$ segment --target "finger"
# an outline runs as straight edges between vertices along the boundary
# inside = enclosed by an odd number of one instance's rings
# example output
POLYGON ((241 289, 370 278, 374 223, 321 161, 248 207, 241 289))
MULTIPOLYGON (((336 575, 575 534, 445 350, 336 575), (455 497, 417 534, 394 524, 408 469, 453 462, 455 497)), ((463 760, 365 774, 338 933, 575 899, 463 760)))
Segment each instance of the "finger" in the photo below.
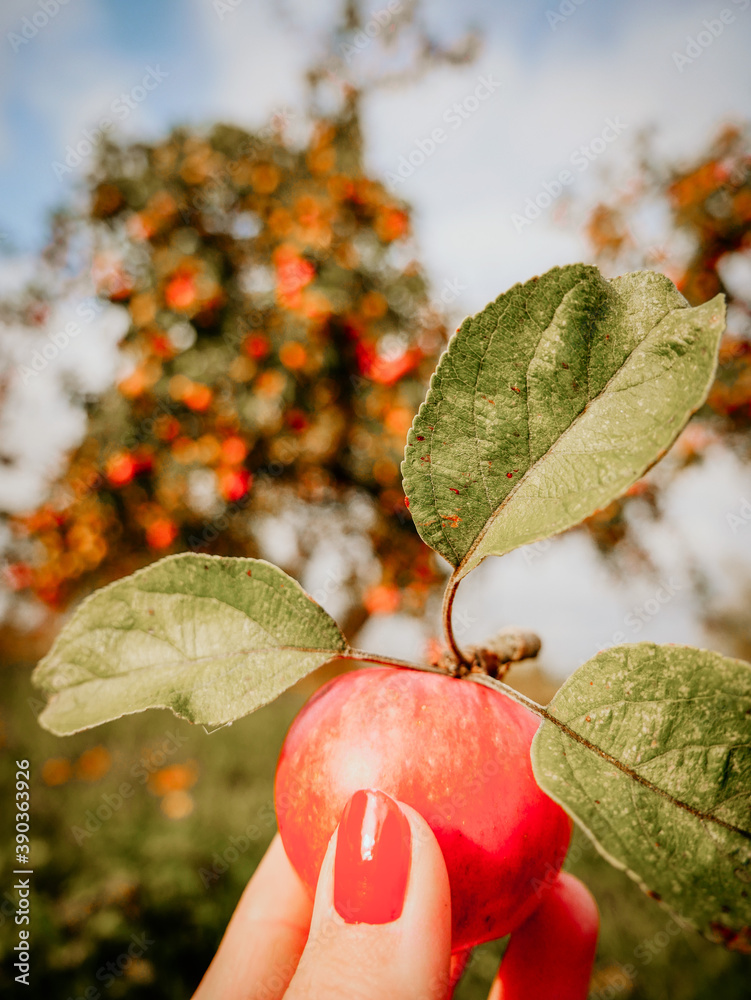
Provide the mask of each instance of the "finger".
POLYGON ((599 925, 599 916, 596 902, 585 885, 573 876, 562 872, 544 896, 541 903, 528 920, 512 934, 497 977, 490 992, 489 1000, 586 1000, 594 961, 599 925))
POLYGON ((287 1000, 325 1000, 355 996, 360 1000, 444 1000, 448 993, 451 932, 450 897, 448 878, 442 853, 428 824, 413 810, 378 791, 357 791, 345 808, 338 828, 331 840, 320 874, 308 943, 287 994, 287 1000))
POLYGON ((265 1000, 277 1000, 283 996, 295 970, 306 941, 313 905, 308 893, 287 858, 280 839, 277 835, 247 886, 230 921, 215 957, 196 991, 193 1000, 251 1000, 256 997, 265 1000))

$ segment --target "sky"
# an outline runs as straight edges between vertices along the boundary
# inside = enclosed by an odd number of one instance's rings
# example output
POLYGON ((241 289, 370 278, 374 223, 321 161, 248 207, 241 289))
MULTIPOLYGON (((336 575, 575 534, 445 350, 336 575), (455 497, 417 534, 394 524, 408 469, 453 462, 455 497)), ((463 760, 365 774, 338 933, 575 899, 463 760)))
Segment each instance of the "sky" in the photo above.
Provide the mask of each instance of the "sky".
MULTIPOLYGON (((473 309, 513 283, 555 263, 578 259, 586 252, 575 230, 554 225, 555 210, 564 195, 585 196, 609 170, 624 175, 638 130, 654 125, 658 146, 674 158, 691 154, 711 136, 720 120, 745 118, 751 109, 751 0, 729 0, 725 3, 633 0, 533 0, 527 3, 426 0, 423 16, 436 36, 449 42, 473 27, 481 33, 482 49, 472 66, 435 70, 413 85, 375 93, 365 107, 367 157, 371 170, 396 179, 394 187, 415 205, 421 251, 440 289, 446 280, 461 286, 462 306, 473 309), (567 169, 574 178, 536 219, 519 224, 528 201, 554 188, 559 174, 567 169), (408 177, 398 176, 411 153, 416 161, 435 128, 443 128, 445 138, 408 177), (483 79, 487 82, 477 109, 472 95, 483 79), (464 113, 445 121, 458 102, 464 113)), ((260 126, 281 107, 303 116, 305 68, 323 55, 339 4, 333 0, 303 3, 298 0, 112 0, 47 0, 48 16, 38 0, 5 0, 0 11, 0 39, 5 49, 0 65, 0 227, 6 245, 29 251, 45 242, 48 212, 79 190, 87 163, 66 170, 65 153, 108 115, 122 134, 152 137, 179 123, 202 124, 220 119, 260 126), (123 102, 140 85, 151 69, 160 79, 142 100, 123 102)), ((377 41, 349 55, 348 67, 355 76, 368 71, 378 47, 377 41)), ((376 0, 363 10, 388 17, 387 2, 376 0)))
MULTIPOLYGON (((438 39, 448 42, 477 29, 483 45, 471 66, 437 68, 410 85, 375 91, 364 104, 367 167, 413 204, 419 249, 437 296, 450 304, 457 317, 476 311, 515 282, 555 265, 587 258, 587 249, 575 220, 562 225, 560 212, 569 196, 576 205, 629 182, 637 136, 643 129, 653 129, 655 148, 676 162, 702 149, 722 122, 751 118, 751 0, 425 0, 422 17, 438 39)), ((47 240, 49 211, 80 196, 90 156, 77 162, 70 150, 91 139, 104 118, 112 121, 122 136, 153 138, 184 122, 194 126, 221 120, 258 128, 281 109, 291 116, 293 131, 305 127, 305 69, 324 55, 339 6, 334 0, 4 0, 0 7, 0 290, 34 272, 35 254, 47 240)), ((504 613, 485 607, 485 614, 508 621, 508 613, 529 610, 531 592, 539 589, 556 638, 551 663, 563 671, 573 649, 580 651, 581 616, 571 610, 585 604, 605 639, 620 628, 631 602, 648 599, 658 583, 617 590, 582 538, 568 535, 536 560, 510 558, 477 574, 478 583, 466 586, 462 599, 485 606, 491 593, 505 593, 504 613), (578 583, 566 593, 566 566, 576 564, 578 583), (487 587, 482 572, 494 574, 495 590, 487 587)), ((0 480, 0 506, 33 504, 66 448, 73 447, 84 430, 80 413, 66 412, 59 389, 61 371, 43 374, 28 386, 10 380, 15 424, 0 429, 25 458, 17 477, 0 480)), ((682 524, 705 555, 718 543, 729 559, 751 553, 751 526, 739 537, 727 530, 724 518, 751 490, 747 472, 717 455, 718 475, 724 477, 720 500, 707 496, 701 480, 693 486, 696 504, 676 499, 679 529, 682 524)), ((87 391, 101 391, 116 377, 118 317, 102 315, 70 353, 63 365, 70 376, 84 379, 87 391)), ((679 587, 644 635, 696 642, 695 610, 679 587)), ((355 78, 373 70, 379 50, 377 39, 341 56, 355 78)), ((389 0, 363 6, 372 33, 389 30, 389 0)), ((413 625, 380 631, 378 643, 412 643, 413 625)))

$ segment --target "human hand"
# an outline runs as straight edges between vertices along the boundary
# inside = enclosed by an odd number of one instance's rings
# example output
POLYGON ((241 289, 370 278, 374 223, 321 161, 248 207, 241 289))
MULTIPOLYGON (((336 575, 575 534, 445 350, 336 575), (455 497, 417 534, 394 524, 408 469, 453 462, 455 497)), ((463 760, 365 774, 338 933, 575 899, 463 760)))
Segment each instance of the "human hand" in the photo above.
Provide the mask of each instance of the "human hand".
MULTIPOLYGON (((313 902, 287 859, 277 835, 239 902, 215 957, 192 1000, 321 1000, 335 996, 368 1000, 443 1000, 450 995, 467 957, 450 955, 451 928, 449 883, 441 851, 430 828, 417 812, 379 792, 365 791, 354 794, 329 845, 313 902)), ((598 929, 597 907, 587 889, 577 879, 565 874, 558 877, 528 921, 513 934, 488 1000, 586 1000, 598 929)))

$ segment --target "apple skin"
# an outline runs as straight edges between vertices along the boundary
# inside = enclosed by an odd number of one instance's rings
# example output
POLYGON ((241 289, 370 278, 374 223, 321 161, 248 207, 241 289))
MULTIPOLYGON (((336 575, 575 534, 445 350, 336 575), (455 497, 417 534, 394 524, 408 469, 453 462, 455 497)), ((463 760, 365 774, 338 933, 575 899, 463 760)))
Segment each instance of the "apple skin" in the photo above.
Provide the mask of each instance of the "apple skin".
POLYGON ((334 679, 313 696, 294 720, 282 748, 276 772, 275 801, 279 830, 289 861, 313 893, 327 846, 348 800, 358 789, 377 788, 416 809, 429 822, 443 853, 451 883, 453 952, 506 935, 522 923, 536 908, 564 861, 571 834, 571 819, 536 785, 528 750, 539 723, 532 713, 504 695, 468 681, 422 671, 386 667, 358 669, 334 679))

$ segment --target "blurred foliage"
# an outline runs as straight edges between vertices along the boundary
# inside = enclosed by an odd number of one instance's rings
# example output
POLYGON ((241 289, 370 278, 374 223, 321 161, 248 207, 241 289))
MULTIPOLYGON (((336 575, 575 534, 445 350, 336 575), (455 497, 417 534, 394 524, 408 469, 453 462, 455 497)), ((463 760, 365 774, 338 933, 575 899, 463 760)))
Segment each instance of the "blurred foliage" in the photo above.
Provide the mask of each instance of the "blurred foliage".
MULTIPOLYGON (((32 997, 82 997, 92 985, 104 997, 183 999, 191 994, 211 960, 237 900, 275 831, 272 795, 274 765, 286 728, 314 687, 332 673, 325 669, 252 716, 209 734, 162 711, 130 716, 91 732, 61 740, 39 730, 34 717, 41 707, 25 669, 4 670, 4 698, 0 716, 3 751, 0 780, 4 788, 12 785, 15 759, 31 759, 33 892, 32 997), (107 986, 107 964, 126 954, 133 935, 151 940, 144 953, 107 986)), ((692 932, 678 932, 669 914, 645 896, 626 876, 601 859, 585 836, 576 834, 566 865, 592 888, 602 912, 602 928, 591 997, 637 1000, 746 1000, 751 958, 716 947, 692 932)), ((456 995, 457 1000, 485 1000, 504 942, 494 942, 476 950, 456 995)), ((10 992, 11 906, 0 908, 5 933, 0 935, 0 994, 10 992)), ((13 814, 6 809, 0 817, 0 837, 11 843, 13 814)), ((13 903, 14 895, 7 881, 4 891, 13 903)))
MULTIPOLYGON (((751 218, 751 137, 747 127, 725 126, 704 152, 688 163, 674 166, 655 154, 647 137, 643 137, 637 172, 629 183, 593 208, 584 229, 598 264, 612 273, 650 267, 668 275, 692 305, 703 303, 721 291, 728 297, 728 327, 721 344, 718 372, 706 403, 679 438, 671 453, 671 461, 660 466, 674 474, 701 459, 711 445, 724 442, 745 461, 751 456, 751 218)), ((587 521, 587 525, 600 550, 607 552, 624 540, 637 551, 638 547, 628 531, 627 508, 634 501, 647 503, 653 514, 659 513, 659 490, 653 479, 639 481, 626 495, 587 521)))
POLYGON ((350 629, 362 623, 366 613, 421 610, 440 574, 412 526, 400 486, 399 465, 408 428, 446 337, 442 319, 431 306, 423 273, 412 254, 409 208, 362 170, 357 98, 353 93, 337 118, 316 120, 308 142, 298 149, 285 139, 283 119, 257 135, 220 125, 205 135, 181 129, 155 145, 106 145, 92 176, 89 211, 84 219, 59 219, 57 252, 63 260, 82 225, 93 246, 93 271, 99 295, 128 309, 131 323, 124 346, 132 364, 125 378, 91 408, 88 432, 46 504, 13 522, 30 555, 7 568, 6 579, 19 591, 27 588, 52 607, 63 607, 75 593, 129 571, 149 559, 183 549, 238 555, 263 555, 264 518, 289 507, 296 511, 296 550, 284 567, 299 576, 319 536, 307 525, 302 504, 346 509, 356 491, 362 499, 352 531, 366 530, 376 567, 355 563, 338 583, 353 598, 350 629))
MULTIPOLYGON (((39 997, 83 997, 92 987, 106 997, 180 998, 190 996, 210 961, 229 916, 275 831, 272 794, 273 766, 285 729, 311 689, 291 692, 268 710, 209 735, 165 712, 145 713, 63 741, 39 729, 35 718, 42 706, 25 670, 6 667, 3 677, 5 694, 0 720, 4 753, 0 767, 0 781, 7 790, 13 787, 15 760, 30 759, 32 775, 31 853, 33 876, 30 996, 39 997), (136 961, 126 962, 132 936, 150 941, 136 961), (108 974, 107 963, 116 963, 122 955, 125 966, 116 977, 108 974)), ((14 894, 7 879, 0 916, 4 931, 0 938, 0 995, 11 993, 12 979, 11 949, 17 938, 12 927, 14 894)), ((4 809, 1 819, 3 843, 12 843, 12 812, 4 809)))

